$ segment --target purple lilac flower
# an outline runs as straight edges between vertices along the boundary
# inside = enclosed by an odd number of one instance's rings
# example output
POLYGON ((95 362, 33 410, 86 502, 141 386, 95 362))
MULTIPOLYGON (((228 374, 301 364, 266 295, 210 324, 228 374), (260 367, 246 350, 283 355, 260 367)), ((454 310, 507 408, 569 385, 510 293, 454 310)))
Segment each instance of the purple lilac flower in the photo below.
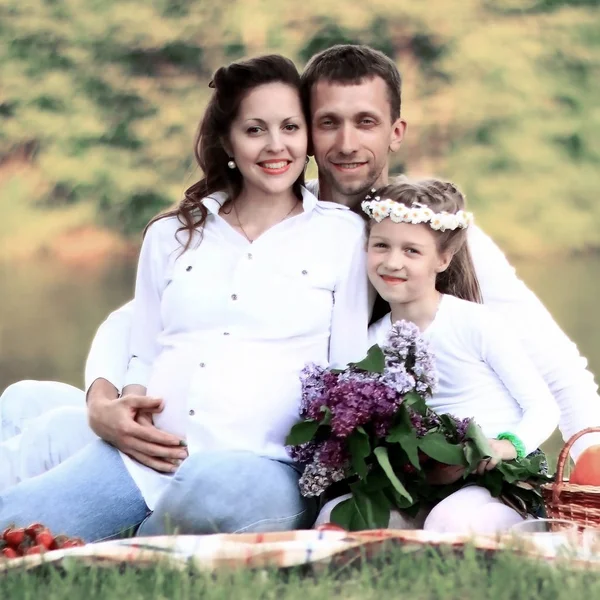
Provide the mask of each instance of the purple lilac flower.
POLYGON ((331 428, 335 435, 341 438, 344 438, 351 434, 357 427, 366 423, 370 420, 372 414, 370 396, 364 391, 369 391, 371 387, 363 385, 357 380, 341 381, 327 394, 327 406, 332 410, 331 428))
POLYGON ((416 411, 409 409, 409 416, 411 423, 415 430, 417 437, 422 437, 432 430, 440 426, 441 422, 438 415, 431 411, 427 411, 427 415, 422 415, 416 411))
POLYGON ((377 417, 373 419, 373 429, 376 436, 382 438, 386 437, 389 433, 391 428, 391 419, 382 419, 377 417))
POLYGON ((318 462, 307 465, 299 481, 300 492, 303 496, 308 497, 319 496, 331 485, 344 479, 345 475, 344 469, 328 467, 318 462))
POLYGON ((399 395, 404 395, 414 389, 416 384, 415 379, 406 369, 405 365, 402 363, 390 363, 386 368, 381 377, 381 382, 395 390, 399 395))
MULTIPOLYGON (((304 495, 318 495, 333 482, 341 479, 349 464, 349 452, 344 440, 360 426, 369 424, 377 437, 384 437, 389 433, 393 418, 408 392, 415 390, 423 397, 429 396, 437 384, 437 377, 434 358, 426 341, 421 338, 419 329, 412 323, 401 321, 393 326, 382 349, 385 357, 385 369, 383 374, 372 373, 350 368, 338 374, 313 364, 307 365, 301 374, 302 388, 301 416, 306 419, 322 420, 325 414, 323 407, 329 409, 331 433, 329 438, 317 443, 313 441, 291 449, 291 454, 294 459, 307 466, 301 481, 304 495)), ((421 437, 441 424, 435 413, 423 416, 410 409, 411 422, 421 437)))
POLYGON ((346 445, 343 440, 333 438, 325 441, 321 444, 318 450, 318 462, 328 467, 335 468, 344 468, 349 464, 350 456, 346 445))
POLYGON ((414 323, 402 320, 395 323, 388 334, 385 345, 382 349, 386 355, 398 356, 402 359, 406 359, 410 349, 414 344, 416 340, 420 337, 420 331, 414 323))
POLYGON ((318 404, 317 408, 321 408, 318 399, 322 396, 325 386, 323 379, 325 372, 324 368, 312 363, 308 363, 301 372, 300 377, 302 385, 302 398, 300 412, 301 418, 318 418, 318 416, 313 416, 314 410, 314 406, 318 404))
POLYGON ((292 446, 288 449, 290 457, 294 460, 301 464, 307 464, 313 462, 315 454, 318 449, 318 445, 314 442, 310 442, 304 443, 296 446, 292 446))
POLYGON ((403 321, 398 321, 392 327, 382 348, 385 355, 385 372, 383 376, 386 384, 394 386, 399 393, 405 394, 413 390, 422 395, 428 396, 437 388, 437 375, 434 356, 430 350, 427 341, 423 339, 417 326, 411 322, 403 321))
POLYGON ((468 427, 472 421, 471 417, 460 420, 456 420, 457 433, 458 437, 458 442, 461 442, 465 440, 468 427))

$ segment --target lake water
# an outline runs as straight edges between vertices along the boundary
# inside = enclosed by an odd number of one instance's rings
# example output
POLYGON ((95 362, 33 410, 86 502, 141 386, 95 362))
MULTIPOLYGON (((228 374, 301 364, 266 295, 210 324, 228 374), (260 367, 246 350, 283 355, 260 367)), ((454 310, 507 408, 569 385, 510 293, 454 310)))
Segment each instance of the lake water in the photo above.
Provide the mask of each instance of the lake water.
MULTIPOLYGON (((92 267, 67 266, 45 258, 34 262, 15 264, 0 264, 0 288, 2 296, 0 315, 0 390, 20 379, 49 379, 63 381, 81 387, 86 356, 96 329, 109 312, 132 297, 135 266, 130 260, 114 261, 92 267)), ((520 276, 539 296, 564 330, 577 344, 582 354, 588 358, 592 372, 600 375, 600 322, 598 304, 600 293, 600 256, 571 258, 558 261, 524 261, 516 264, 520 276)), ((554 449, 560 442, 556 437, 550 445, 554 449)))

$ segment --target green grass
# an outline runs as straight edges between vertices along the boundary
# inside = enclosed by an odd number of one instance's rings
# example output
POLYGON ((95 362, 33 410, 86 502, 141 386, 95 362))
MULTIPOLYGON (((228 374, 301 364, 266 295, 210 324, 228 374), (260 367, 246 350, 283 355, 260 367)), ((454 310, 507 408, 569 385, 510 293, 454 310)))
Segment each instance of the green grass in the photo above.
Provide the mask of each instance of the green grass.
POLYGON ((218 600, 223 599, 306 600, 336 598, 347 600, 379 600, 385 598, 395 598, 411 600, 568 600, 600 597, 600 577, 598 572, 573 570, 564 565, 551 565, 525 560, 507 552, 488 558, 468 548, 462 556, 431 550, 404 552, 396 547, 374 558, 348 566, 307 571, 296 569, 287 571, 261 570, 254 571, 240 570, 211 574, 193 570, 181 572, 161 566, 149 569, 88 568, 75 564, 67 565, 66 569, 43 568, 34 573, 12 573, 0 578, 0 597, 15 600, 27 599, 62 600, 66 598, 85 598, 89 600, 186 599, 218 600))

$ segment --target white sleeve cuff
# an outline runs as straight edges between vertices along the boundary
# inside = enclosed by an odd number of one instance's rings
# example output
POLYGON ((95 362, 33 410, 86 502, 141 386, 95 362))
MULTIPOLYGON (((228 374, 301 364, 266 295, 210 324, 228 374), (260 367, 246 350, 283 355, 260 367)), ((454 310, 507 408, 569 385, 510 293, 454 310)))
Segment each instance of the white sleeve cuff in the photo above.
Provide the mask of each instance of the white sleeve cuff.
POLYGON ((151 370, 151 365, 144 362, 138 357, 134 356, 130 360, 123 386, 131 385, 135 384, 147 387, 150 378, 151 370))

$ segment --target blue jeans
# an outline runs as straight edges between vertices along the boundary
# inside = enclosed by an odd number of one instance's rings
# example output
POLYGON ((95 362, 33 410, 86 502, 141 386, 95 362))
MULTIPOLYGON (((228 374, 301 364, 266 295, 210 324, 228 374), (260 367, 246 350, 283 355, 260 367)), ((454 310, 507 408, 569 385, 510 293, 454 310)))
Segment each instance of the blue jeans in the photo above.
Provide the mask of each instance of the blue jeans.
POLYGON ((298 485, 299 473, 294 466, 245 452, 222 452, 195 454, 185 460, 151 514, 117 451, 107 443, 98 439, 58 466, 45 473, 10 488, 0 495, 0 531, 9 525, 26 526, 33 522, 41 522, 54 532, 80 537, 89 542, 118 537, 128 530, 141 524, 138 535, 159 535, 176 531, 182 534, 203 534, 221 532, 262 531, 279 531, 310 527, 316 517, 317 503, 300 496, 298 485))

